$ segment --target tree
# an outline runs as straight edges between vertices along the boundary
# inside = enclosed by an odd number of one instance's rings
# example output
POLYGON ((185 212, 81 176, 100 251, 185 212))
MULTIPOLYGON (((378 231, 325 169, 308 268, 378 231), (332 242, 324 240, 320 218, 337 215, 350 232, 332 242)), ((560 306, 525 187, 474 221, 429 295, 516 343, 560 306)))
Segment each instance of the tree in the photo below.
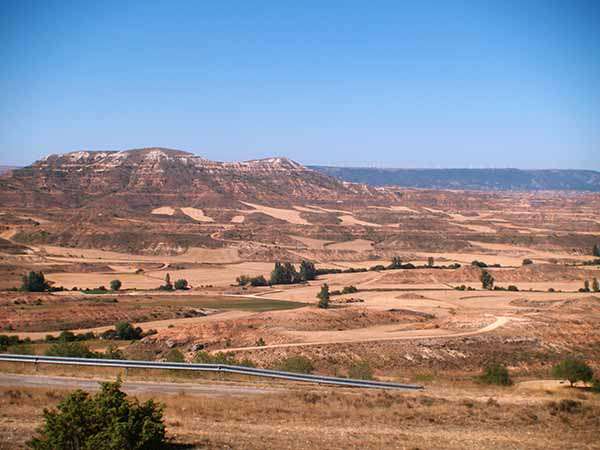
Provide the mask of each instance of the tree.
POLYGON ((110 287, 112 291, 119 291, 122 285, 121 281, 117 279, 110 281, 110 287))
POLYGON ((285 276, 283 265, 279 262, 275 262, 274 268, 272 272, 271 273, 270 281, 272 285, 279 284, 284 284, 284 280, 285 276))
POLYGON ((593 256, 598 257, 600 257, 600 246, 599 244, 595 244, 593 248, 593 256))
POLYGON ((485 271, 482 271, 480 279, 481 279, 483 289, 492 290, 494 285, 494 279, 492 275, 487 271, 483 270, 485 271))
POLYGON ((552 374, 558 378, 569 380, 571 387, 578 381, 588 382, 592 380, 593 376, 593 371, 589 365, 583 360, 571 357, 562 361, 553 367, 552 374))
POLYGON ((101 383, 101 390, 93 396, 81 390, 74 391, 61 401, 56 409, 44 409, 44 423, 38 430, 38 435, 27 443, 30 448, 37 450, 72 449, 114 450, 118 449, 137 450, 159 450, 165 447, 165 426, 163 420, 163 406, 151 400, 140 404, 137 399, 129 400, 126 394, 121 391, 121 381, 101 383))
POLYGON ((323 284, 320 291, 317 295, 318 300, 319 298, 318 307, 321 308, 328 308, 330 296, 328 284, 323 284))
POLYGON ((391 264, 386 268, 391 269, 398 269, 402 268, 402 262, 400 257, 398 256, 393 256, 391 264))
POLYGON ((310 262, 311 261, 302 260, 300 265, 300 269, 299 276, 302 281, 306 281, 315 280, 317 272, 314 263, 310 262))
POLYGON ((505 386, 511 385, 512 383, 508 370, 503 364, 497 363, 492 363, 485 366, 484 373, 480 376, 480 380, 485 383, 490 384, 505 386))
POLYGON ((600 284, 597 278, 594 277, 592 281, 592 290, 595 292, 600 292, 600 284))
POLYGON ((21 290, 28 292, 43 292, 49 290, 49 283, 45 279, 44 275, 41 271, 39 272, 30 271, 27 275, 22 276, 22 283, 21 290))
POLYGON ((429 267, 433 267, 434 265, 434 257, 430 256, 428 258, 428 265, 429 267))
POLYGON ((165 278, 165 284, 161 286, 160 287, 159 289, 163 290, 172 291, 173 289, 173 284, 171 283, 170 274, 168 273, 166 273, 165 278))
POLYGON ((252 277, 250 280, 250 284, 255 287, 258 286, 268 286, 269 284, 268 282, 263 275, 258 275, 260 276, 252 277))
POLYGON ((185 279, 177 279, 174 284, 174 288, 177 290, 184 290, 188 289, 188 281, 185 279))
POLYGON ((534 264, 532 263, 534 262, 530 259, 528 258, 524 258, 526 259, 523 259, 522 264, 523 266, 528 265, 534 264))
POLYGON ((589 292, 590 290, 590 285, 589 280, 584 280, 584 290, 585 292, 589 292))

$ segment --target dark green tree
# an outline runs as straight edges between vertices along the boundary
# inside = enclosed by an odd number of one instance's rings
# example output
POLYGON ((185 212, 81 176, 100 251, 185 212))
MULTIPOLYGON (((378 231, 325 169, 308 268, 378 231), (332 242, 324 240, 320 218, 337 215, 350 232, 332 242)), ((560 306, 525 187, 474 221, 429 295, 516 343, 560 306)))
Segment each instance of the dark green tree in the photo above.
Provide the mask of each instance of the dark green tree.
POLYGON ((329 307, 329 303, 330 297, 329 288, 328 284, 323 284, 320 291, 317 295, 318 300, 319 298, 318 307, 320 308, 324 308, 324 309, 329 307))
POLYGON ((314 263, 306 260, 302 260, 300 265, 300 269, 299 276, 302 281, 308 281, 316 279, 317 272, 314 263))
POLYGON ((188 281, 185 279, 177 279, 174 284, 174 288, 177 290, 184 290, 188 289, 188 281))
POLYGON ((93 358, 99 355, 89 349, 89 347, 79 342, 70 342, 62 341, 52 345, 46 350, 45 355, 48 356, 67 357, 84 358, 93 358))
POLYGON ((283 266, 280 262, 275 262, 274 268, 272 272, 271 271, 270 283, 274 285, 277 284, 284 284, 285 282, 285 274, 283 266))
POLYGON ((593 256, 598 257, 600 257, 600 246, 599 244, 595 244, 593 248, 593 256))
POLYGON ((600 284, 597 278, 595 276, 592 281, 592 285, 591 287, 594 292, 600 292, 600 284))
POLYGON ((390 265, 388 265, 387 269, 398 269, 402 267, 402 262, 400 257, 398 256, 394 256, 390 265))
POLYGON ((115 324, 115 330, 117 339, 124 340, 132 340, 141 339, 143 331, 140 327, 135 327, 130 323, 125 321, 121 321, 115 324))
POLYGON ((429 267, 433 267, 434 265, 434 257, 430 256, 428 258, 428 265, 429 267))
POLYGON ((122 284, 120 280, 116 279, 110 282, 110 287, 112 291, 119 291, 122 286, 122 284))
POLYGON ((21 290, 28 292, 43 292, 49 290, 49 283, 45 279, 43 272, 37 272, 31 271, 27 275, 22 276, 22 283, 21 290))
POLYGON ((494 285, 494 279, 492 275, 487 271, 483 270, 481 274, 480 281, 481 279, 483 289, 492 290, 494 285))
POLYGON ((81 390, 74 391, 61 401, 56 409, 44 410, 44 423, 38 430, 38 435, 27 443, 33 450, 54 450, 58 449, 75 450, 93 449, 98 450, 159 450, 165 447, 165 426, 163 422, 163 407, 152 400, 140 404, 137 399, 131 400, 120 390, 121 384, 119 380, 114 383, 101 383, 101 391, 93 396, 81 390))
POLYGON ((593 376, 593 371, 589 365, 583 360, 575 358, 568 358, 553 366, 552 374, 558 378, 569 380, 571 387, 578 381, 588 382, 592 380, 593 376))
POLYGON ((589 292, 590 290, 590 285, 589 280, 584 280, 584 288, 583 288, 585 292, 589 292))

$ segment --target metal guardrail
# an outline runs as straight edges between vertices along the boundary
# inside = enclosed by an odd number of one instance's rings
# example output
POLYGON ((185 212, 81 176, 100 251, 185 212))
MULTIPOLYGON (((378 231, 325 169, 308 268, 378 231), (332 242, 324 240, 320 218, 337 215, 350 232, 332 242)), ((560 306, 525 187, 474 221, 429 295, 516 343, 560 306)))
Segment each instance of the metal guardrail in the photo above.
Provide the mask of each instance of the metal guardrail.
POLYGON ((230 365, 214 364, 179 363, 143 361, 85 358, 55 357, 47 356, 0 354, 0 361, 17 362, 39 364, 51 364, 74 365, 104 367, 132 368, 137 369, 185 370, 211 372, 232 373, 251 376, 283 379, 302 382, 365 388, 372 388, 406 390, 423 390, 424 386, 364 380, 349 379, 343 378, 295 373, 230 365))

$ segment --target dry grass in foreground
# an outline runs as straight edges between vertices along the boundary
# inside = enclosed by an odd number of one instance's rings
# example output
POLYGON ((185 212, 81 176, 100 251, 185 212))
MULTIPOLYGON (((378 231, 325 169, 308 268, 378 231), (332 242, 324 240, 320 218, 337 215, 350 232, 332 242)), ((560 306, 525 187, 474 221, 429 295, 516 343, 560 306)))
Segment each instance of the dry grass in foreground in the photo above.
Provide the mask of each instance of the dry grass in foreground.
MULTIPOLYGON (((519 398, 512 402, 513 388, 471 390, 472 395, 462 396, 437 394, 392 393, 381 391, 338 390, 310 387, 280 393, 254 397, 196 397, 180 395, 153 397, 166 404, 166 421, 169 437, 183 448, 289 449, 304 448, 334 448, 465 449, 548 449, 563 448, 600 449, 597 438, 600 427, 600 402, 597 395, 568 389, 560 395, 549 396, 542 391, 539 398, 524 402, 519 398)), ((42 408, 54 406, 66 392, 42 388, 14 389, 0 389, 0 449, 21 449, 41 421, 42 408)))

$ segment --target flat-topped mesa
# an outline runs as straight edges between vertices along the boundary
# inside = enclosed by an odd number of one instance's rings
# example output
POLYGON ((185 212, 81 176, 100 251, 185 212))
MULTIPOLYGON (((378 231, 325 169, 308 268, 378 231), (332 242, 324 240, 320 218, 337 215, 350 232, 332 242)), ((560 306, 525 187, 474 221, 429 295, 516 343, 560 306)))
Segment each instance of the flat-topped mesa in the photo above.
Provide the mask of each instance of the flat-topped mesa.
POLYGON ((16 170, 0 180, 0 199, 8 205, 24 202, 31 204, 79 207, 111 197, 113 207, 117 201, 122 207, 140 207, 144 205, 161 205, 167 198, 184 200, 191 205, 200 204, 231 205, 240 200, 264 202, 287 203, 304 200, 329 202, 350 201, 355 202, 372 201, 374 197, 384 198, 386 194, 366 186, 341 182, 336 178, 316 171, 284 157, 276 157, 238 162, 221 162, 208 160, 185 151, 154 147, 120 151, 79 151, 49 156, 25 168, 16 170))

